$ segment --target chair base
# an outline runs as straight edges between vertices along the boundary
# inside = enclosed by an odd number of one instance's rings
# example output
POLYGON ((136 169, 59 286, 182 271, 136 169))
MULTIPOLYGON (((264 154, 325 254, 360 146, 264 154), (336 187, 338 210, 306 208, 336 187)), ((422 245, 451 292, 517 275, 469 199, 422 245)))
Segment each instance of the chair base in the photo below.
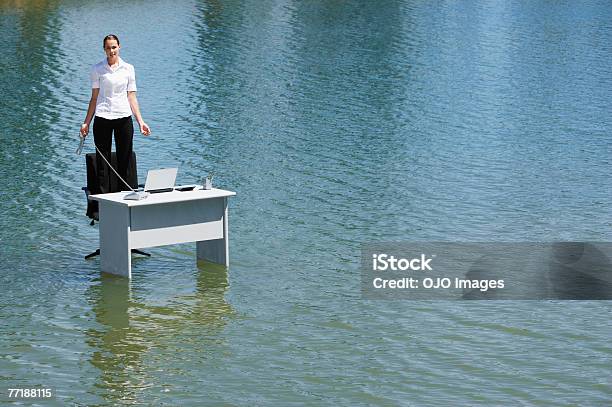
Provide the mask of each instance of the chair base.
MULTIPOLYGON (((138 249, 131 249, 131 253, 134 254, 138 254, 148 257, 152 256, 150 254, 142 251, 138 249)), ((97 250, 85 256, 85 258, 86 260, 96 256, 100 255, 100 249, 97 249, 97 250)))
POLYGON ((97 249, 97 250, 85 256, 85 258, 86 260, 96 256, 100 255, 100 249, 97 249))

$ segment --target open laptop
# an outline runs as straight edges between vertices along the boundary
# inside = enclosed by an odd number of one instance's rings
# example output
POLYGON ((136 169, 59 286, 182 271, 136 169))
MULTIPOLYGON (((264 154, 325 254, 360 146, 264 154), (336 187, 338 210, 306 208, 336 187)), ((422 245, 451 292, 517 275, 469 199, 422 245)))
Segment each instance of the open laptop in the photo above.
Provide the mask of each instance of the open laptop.
POLYGON ((145 192, 153 193, 168 192, 173 191, 177 173, 178 168, 168 168, 166 169, 162 169, 150 170, 148 171, 144 189, 145 192))

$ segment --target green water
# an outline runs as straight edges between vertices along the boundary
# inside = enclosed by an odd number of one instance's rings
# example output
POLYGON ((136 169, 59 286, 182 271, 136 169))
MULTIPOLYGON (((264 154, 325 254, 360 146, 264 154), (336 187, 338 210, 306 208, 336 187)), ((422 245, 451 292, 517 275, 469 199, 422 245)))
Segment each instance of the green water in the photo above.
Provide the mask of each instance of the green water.
POLYGON ((359 264, 361 243, 389 241, 612 241, 611 139, 612 65, 612 6, 608 1, 454 2, 267 1, 253 2, 223 1, 197 2, 1 2, 0 119, 0 387, 51 387, 57 396, 39 405, 381 405, 609 405, 612 401, 612 307, 609 302, 442 302, 368 301, 361 298, 359 264), (178 183, 195 183, 212 170, 218 186, 238 192, 230 206, 230 269, 196 263, 194 244, 151 248, 152 258, 134 259, 132 281, 101 274, 99 260, 83 261, 83 256, 98 247, 98 233, 85 216, 85 158, 73 154, 89 96, 88 67, 104 58, 100 42, 107 33, 119 34, 122 58, 136 67, 140 106, 154 135, 134 138, 142 182, 147 168, 179 166, 178 183))

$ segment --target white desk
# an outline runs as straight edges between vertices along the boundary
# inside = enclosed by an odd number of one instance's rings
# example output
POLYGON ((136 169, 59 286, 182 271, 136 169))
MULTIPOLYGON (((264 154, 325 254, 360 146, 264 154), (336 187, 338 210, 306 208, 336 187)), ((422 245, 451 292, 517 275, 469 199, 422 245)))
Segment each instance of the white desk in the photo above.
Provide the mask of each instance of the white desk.
POLYGON ((196 241, 197 258, 229 266, 228 227, 228 197, 235 195, 235 192, 218 189, 206 190, 197 189, 192 191, 184 192, 175 191, 164 193, 151 194, 145 199, 138 201, 122 199, 128 192, 93 195, 89 198, 99 201, 99 230, 101 267, 102 271, 131 278, 131 249, 135 249, 196 241))

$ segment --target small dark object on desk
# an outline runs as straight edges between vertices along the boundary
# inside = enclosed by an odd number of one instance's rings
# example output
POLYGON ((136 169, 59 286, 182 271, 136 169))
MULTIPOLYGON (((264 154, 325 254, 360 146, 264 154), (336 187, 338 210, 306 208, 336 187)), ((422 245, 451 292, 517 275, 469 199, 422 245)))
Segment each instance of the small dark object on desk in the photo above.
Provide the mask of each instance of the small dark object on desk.
POLYGON ((183 192, 186 191, 190 191, 196 188, 194 187, 196 186, 191 185, 193 186, 189 186, 179 187, 175 188, 175 190, 183 192))
POLYGON ((148 190, 144 191, 147 192, 151 194, 161 193, 172 192, 173 190, 173 188, 164 188, 162 189, 148 190))

